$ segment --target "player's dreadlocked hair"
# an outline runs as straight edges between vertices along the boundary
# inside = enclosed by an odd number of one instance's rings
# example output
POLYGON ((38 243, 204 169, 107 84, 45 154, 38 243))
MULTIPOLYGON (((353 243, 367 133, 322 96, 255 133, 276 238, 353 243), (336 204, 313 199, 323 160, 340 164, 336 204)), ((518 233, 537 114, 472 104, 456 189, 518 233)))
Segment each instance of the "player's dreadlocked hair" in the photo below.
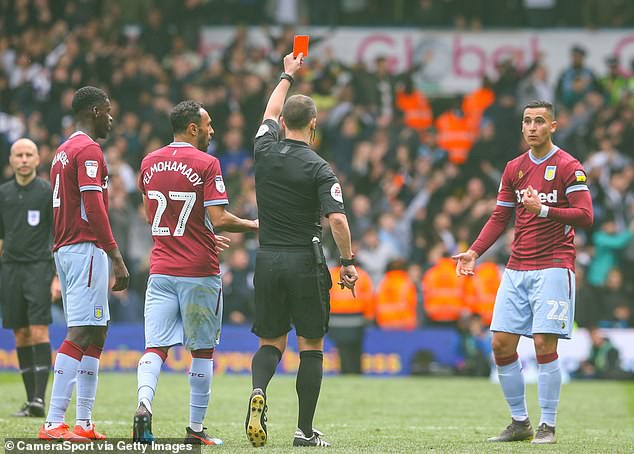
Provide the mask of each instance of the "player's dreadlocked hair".
POLYGON ((311 120, 317 116, 316 106, 314 102, 310 97, 303 95, 294 95, 289 97, 284 106, 282 114, 286 127, 290 130, 296 131, 301 130, 308 126, 311 120))
POLYGON ((101 89, 91 86, 84 86, 76 91, 72 100, 72 108, 75 115, 78 115, 87 110, 89 110, 96 106, 103 104, 107 101, 108 97, 106 93, 101 89))
POLYGON ((528 108, 546 108, 550 115, 553 120, 555 118, 555 114, 553 104, 547 101, 541 100, 534 100, 532 101, 531 101, 525 105, 522 111, 526 110, 528 108))
POLYGON ((194 123, 200 126, 201 120, 201 115, 200 110, 203 106, 199 103, 192 100, 187 100, 179 103, 173 108, 170 114, 170 122, 172 127, 173 133, 177 134, 185 131, 187 127, 190 123, 194 123))

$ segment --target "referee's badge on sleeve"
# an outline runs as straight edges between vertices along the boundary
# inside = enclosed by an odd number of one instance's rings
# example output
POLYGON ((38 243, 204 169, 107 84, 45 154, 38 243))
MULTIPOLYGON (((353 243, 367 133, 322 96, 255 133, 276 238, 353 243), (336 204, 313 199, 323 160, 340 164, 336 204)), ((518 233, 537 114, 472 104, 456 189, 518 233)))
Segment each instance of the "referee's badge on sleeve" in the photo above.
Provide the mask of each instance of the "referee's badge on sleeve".
POLYGON ((255 138, 258 138, 262 136, 268 132, 269 131, 269 127, 267 125, 263 124, 259 127, 259 128, 255 136, 255 138))
POLYGON ((27 215, 27 223, 31 226, 35 227, 35 226, 39 225, 40 221, 40 210, 28 210, 27 215))
POLYGON ((332 186, 330 191, 331 193, 332 198, 336 201, 340 203, 343 203, 342 189, 339 183, 334 183, 332 186))

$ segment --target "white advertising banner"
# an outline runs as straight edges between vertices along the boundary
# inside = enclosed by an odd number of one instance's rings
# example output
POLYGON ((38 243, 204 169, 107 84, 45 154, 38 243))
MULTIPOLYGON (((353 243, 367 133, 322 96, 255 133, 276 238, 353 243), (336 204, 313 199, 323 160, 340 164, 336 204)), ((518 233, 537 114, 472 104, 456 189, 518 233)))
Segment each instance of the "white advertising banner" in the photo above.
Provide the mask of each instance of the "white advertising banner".
MULTIPOLYGON (((634 61, 634 29, 602 31, 574 30, 558 31, 519 30, 480 32, 424 31, 420 29, 402 28, 345 28, 331 29, 320 27, 297 28, 297 33, 308 34, 313 38, 324 38, 315 45, 310 47, 310 58, 323 58, 327 49, 331 49, 337 59, 346 64, 364 62, 371 68, 376 57, 381 56, 387 57, 394 71, 400 72, 426 60, 424 68, 416 74, 417 82, 431 93, 464 93, 478 87, 483 75, 495 76, 498 62, 512 57, 520 67, 528 67, 540 54, 547 69, 550 81, 554 84, 558 76, 570 62, 569 54, 572 45, 580 45, 587 50, 587 64, 599 77, 606 72, 605 58, 610 55, 615 55, 619 58, 621 70, 627 74, 631 71, 630 62, 634 61)), ((212 58, 218 57, 234 36, 235 29, 230 27, 207 27, 201 32, 200 51, 212 58)), ((249 41, 252 45, 270 48, 270 43, 263 29, 252 27, 249 31, 249 41)))

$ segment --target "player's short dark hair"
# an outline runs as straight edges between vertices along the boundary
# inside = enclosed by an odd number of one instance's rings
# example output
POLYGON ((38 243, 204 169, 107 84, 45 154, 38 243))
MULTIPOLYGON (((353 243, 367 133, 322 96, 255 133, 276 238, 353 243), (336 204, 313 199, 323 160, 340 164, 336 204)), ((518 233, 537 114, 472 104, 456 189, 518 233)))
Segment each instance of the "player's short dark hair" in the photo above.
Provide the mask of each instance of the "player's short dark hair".
POLYGON ((105 91, 99 88, 91 86, 85 86, 75 91, 72 101, 72 108, 75 115, 78 115, 86 110, 90 110, 94 107, 103 104, 107 101, 108 97, 105 91))
POLYGON ((202 108, 202 104, 192 100, 187 100, 179 103, 174 107, 170 113, 170 122, 174 133, 180 133, 185 131, 190 123, 194 123, 200 126, 201 120, 201 116, 200 109, 202 108))
POLYGON ((287 128, 294 131, 301 130, 307 127, 312 119, 317 117, 317 113, 315 103, 310 97, 299 94, 288 98, 283 108, 282 115, 287 128))
POLYGON ((554 120, 555 116, 555 112, 554 109, 553 104, 547 101, 541 100, 534 100, 529 102, 523 107, 522 112, 523 112, 528 108, 546 108, 550 115, 554 120))

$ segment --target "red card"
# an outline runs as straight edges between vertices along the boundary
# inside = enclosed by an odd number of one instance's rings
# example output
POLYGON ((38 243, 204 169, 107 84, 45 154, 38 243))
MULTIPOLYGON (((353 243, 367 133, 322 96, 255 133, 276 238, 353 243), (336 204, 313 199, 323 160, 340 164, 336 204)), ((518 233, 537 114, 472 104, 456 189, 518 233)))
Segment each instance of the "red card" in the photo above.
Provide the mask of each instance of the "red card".
POLYGON ((299 53, 303 53, 303 57, 307 57, 308 55, 309 39, 309 35, 295 35, 294 39, 293 52, 293 56, 296 57, 299 53))

